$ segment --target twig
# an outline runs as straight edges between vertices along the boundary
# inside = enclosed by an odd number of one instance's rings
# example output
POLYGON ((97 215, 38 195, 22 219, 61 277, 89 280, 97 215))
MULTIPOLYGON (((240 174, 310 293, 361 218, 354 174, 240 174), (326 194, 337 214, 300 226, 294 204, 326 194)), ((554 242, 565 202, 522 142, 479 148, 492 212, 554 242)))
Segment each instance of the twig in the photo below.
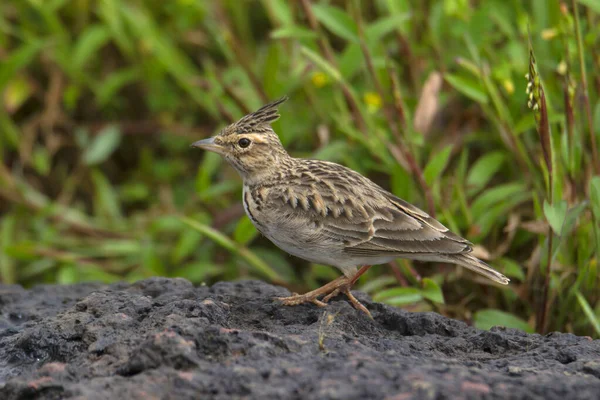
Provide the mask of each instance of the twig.
POLYGON ((418 79, 417 72, 414 66, 418 65, 410 47, 410 43, 398 30, 396 33, 396 37, 399 44, 399 47, 402 54, 402 59, 405 63, 406 67, 406 75, 405 79, 407 79, 415 93, 418 89, 418 79))
MULTIPOLYGON (((402 94, 401 87, 398 80, 396 72, 393 68, 389 59, 386 54, 386 68, 391 81, 392 92, 393 96, 393 105, 396 111, 400 124, 401 128, 406 129, 407 125, 407 120, 403 102, 402 98, 402 94)), ((397 137, 397 140, 400 141, 402 137, 397 137)))

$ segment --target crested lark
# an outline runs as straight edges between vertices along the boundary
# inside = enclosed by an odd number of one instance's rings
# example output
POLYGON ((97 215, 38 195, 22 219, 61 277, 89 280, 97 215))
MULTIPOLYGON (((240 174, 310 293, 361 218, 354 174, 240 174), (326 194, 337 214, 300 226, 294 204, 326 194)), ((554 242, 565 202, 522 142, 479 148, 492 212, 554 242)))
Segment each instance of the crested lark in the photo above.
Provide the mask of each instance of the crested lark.
POLYGON ((450 231, 440 223, 421 210, 390 193, 357 172, 332 162, 294 158, 287 153, 270 124, 279 117, 277 107, 288 98, 284 97, 265 106, 223 129, 217 136, 195 142, 192 146, 215 152, 221 155, 236 169, 243 179, 243 202, 246 213, 258 230, 280 248, 291 254, 309 261, 337 267, 344 275, 321 287, 303 295, 296 294, 279 299, 284 305, 296 305, 310 301, 322 307, 331 298, 340 293, 345 294, 356 308, 370 315, 369 311, 351 294, 350 289, 359 277, 372 265, 385 263, 397 258, 458 264, 501 284, 507 284, 509 279, 472 255, 471 243, 450 231))

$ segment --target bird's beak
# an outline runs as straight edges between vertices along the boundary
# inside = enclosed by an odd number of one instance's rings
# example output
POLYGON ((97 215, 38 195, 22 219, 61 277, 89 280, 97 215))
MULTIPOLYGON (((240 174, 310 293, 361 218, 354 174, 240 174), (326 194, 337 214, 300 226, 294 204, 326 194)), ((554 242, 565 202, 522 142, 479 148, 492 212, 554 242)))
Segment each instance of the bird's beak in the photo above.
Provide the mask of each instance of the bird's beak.
POLYGON ((211 151, 215 152, 219 154, 223 154, 224 150, 225 149, 221 146, 215 143, 215 139, 216 138, 213 137, 209 138, 197 141, 191 144, 191 147, 204 149, 205 150, 211 151))

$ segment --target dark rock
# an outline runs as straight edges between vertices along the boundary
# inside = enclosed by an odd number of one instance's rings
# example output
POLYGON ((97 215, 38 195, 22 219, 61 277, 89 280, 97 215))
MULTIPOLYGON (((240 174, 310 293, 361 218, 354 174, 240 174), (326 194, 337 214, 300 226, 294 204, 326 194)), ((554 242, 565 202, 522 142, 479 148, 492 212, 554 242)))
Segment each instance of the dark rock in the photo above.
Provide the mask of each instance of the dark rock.
POLYGON ((273 302, 273 297, 287 295, 287 290, 256 281, 219 283, 211 287, 194 287, 183 279, 154 278, 131 284, 100 285, 42 286, 27 291, 18 286, 0 286, 0 399, 223 399, 240 398, 263 399, 478 399, 600 399, 600 341, 568 334, 530 335, 514 329, 497 328, 482 331, 433 313, 411 313, 371 301, 362 293, 356 293, 373 314, 373 322, 340 297, 325 308, 308 305, 285 307, 273 302))

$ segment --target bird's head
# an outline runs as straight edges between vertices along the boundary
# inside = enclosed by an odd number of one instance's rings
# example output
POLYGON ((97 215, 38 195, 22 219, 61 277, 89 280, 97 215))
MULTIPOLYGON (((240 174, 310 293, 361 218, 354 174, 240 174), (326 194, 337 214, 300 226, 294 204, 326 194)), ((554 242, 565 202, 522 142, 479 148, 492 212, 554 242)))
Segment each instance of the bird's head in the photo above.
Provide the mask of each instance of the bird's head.
POLYGON ((287 96, 261 107, 256 111, 243 117, 238 121, 222 129, 219 134, 213 137, 195 142, 191 146, 215 152, 224 157, 241 175, 245 179, 277 168, 277 164, 289 156, 283 147, 279 138, 272 128, 270 124, 279 118, 277 106, 287 100, 287 96))

